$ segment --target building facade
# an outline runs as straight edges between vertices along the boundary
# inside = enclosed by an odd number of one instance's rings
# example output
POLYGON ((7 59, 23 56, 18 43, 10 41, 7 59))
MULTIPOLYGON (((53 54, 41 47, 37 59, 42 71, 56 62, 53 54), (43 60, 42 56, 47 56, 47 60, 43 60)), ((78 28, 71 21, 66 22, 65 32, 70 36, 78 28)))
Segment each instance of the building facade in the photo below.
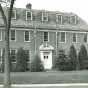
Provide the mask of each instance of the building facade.
MULTIPOLYGON (((52 68, 54 65, 54 60, 58 53, 58 49, 62 48, 64 49, 66 54, 68 54, 70 47, 73 44, 75 47, 78 54, 81 45, 84 44, 88 51, 88 24, 78 16, 77 15, 73 13, 69 13, 56 11, 39 10, 35 10, 31 8, 31 4, 28 4, 26 7, 26 9, 20 8, 13 8, 11 20, 11 26, 9 39, 10 45, 10 55, 13 67, 14 68, 15 68, 16 62, 15 56, 17 52, 17 49, 21 47, 26 51, 29 57, 28 66, 28 68, 30 68, 30 64, 33 59, 34 59, 34 55, 36 54, 40 57, 43 62, 44 66, 44 69, 52 69, 52 68)), ((5 34, 4 23, 2 18, 0 15, 0 66, 2 66, 2 53, 3 49, 5 46, 4 42, 5 40, 5 34)))

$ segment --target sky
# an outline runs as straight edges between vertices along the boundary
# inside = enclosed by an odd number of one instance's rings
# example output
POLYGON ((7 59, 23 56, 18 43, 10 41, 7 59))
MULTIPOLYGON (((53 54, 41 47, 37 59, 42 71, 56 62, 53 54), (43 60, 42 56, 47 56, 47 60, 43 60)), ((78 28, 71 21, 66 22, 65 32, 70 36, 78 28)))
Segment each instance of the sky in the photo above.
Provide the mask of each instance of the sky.
POLYGON ((16 0, 14 7, 22 8, 26 8, 26 5, 29 3, 33 4, 32 5, 32 9, 43 10, 41 9, 52 11, 68 12, 72 12, 79 16, 80 17, 85 21, 88 23, 88 0, 16 0))

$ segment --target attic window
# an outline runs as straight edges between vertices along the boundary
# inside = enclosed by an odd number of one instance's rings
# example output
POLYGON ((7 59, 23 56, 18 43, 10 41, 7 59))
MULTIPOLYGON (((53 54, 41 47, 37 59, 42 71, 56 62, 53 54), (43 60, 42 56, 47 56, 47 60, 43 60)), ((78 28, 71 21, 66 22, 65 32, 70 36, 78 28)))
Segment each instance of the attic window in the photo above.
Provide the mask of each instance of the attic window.
POLYGON ((26 20, 32 20, 32 12, 26 11, 26 20))
POLYGON ((42 21, 48 21, 48 13, 42 13, 42 21))
POLYGON ((62 20, 62 14, 56 14, 56 22, 60 22, 61 24, 62 20))
POLYGON ((72 23, 76 23, 76 16, 70 16, 70 22, 72 23))
POLYGON ((12 19, 16 19, 16 10, 12 10, 11 20, 12 19))

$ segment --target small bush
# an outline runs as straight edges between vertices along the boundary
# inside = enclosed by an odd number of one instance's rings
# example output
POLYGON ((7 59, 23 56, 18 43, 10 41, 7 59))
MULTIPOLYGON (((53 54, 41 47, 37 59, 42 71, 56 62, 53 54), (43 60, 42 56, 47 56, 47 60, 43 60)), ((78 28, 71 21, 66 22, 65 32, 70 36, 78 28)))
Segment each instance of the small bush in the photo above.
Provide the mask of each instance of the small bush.
POLYGON ((35 55, 35 57, 31 63, 31 71, 34 72, 43 71, 44 68, 41 60, 38 56, 39 55, 35 55))
POLYGON ((20 47, 17 52, 17 58, 16 56, 17 60, 16 67, 15 71, 19 72, 23 72, 26 71, 27 67, 27 63, 28 57, 25 51, 22 47, 20 47))

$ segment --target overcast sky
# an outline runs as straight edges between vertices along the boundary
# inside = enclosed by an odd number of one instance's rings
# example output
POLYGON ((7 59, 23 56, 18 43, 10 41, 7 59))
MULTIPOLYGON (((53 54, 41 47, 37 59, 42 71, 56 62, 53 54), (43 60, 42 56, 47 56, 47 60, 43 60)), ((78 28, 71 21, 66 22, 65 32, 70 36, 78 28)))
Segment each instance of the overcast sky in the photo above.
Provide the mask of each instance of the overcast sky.
POLYGON ((53 11, 68 12, 72 12, 78 15, 79 16, 88 23, 88 0, 16 0, 15 5, 15 7, 24 8, 26 7, 26 4, 31 3, 32 5, 32 9, 43 10, 41 9, 53 11))

